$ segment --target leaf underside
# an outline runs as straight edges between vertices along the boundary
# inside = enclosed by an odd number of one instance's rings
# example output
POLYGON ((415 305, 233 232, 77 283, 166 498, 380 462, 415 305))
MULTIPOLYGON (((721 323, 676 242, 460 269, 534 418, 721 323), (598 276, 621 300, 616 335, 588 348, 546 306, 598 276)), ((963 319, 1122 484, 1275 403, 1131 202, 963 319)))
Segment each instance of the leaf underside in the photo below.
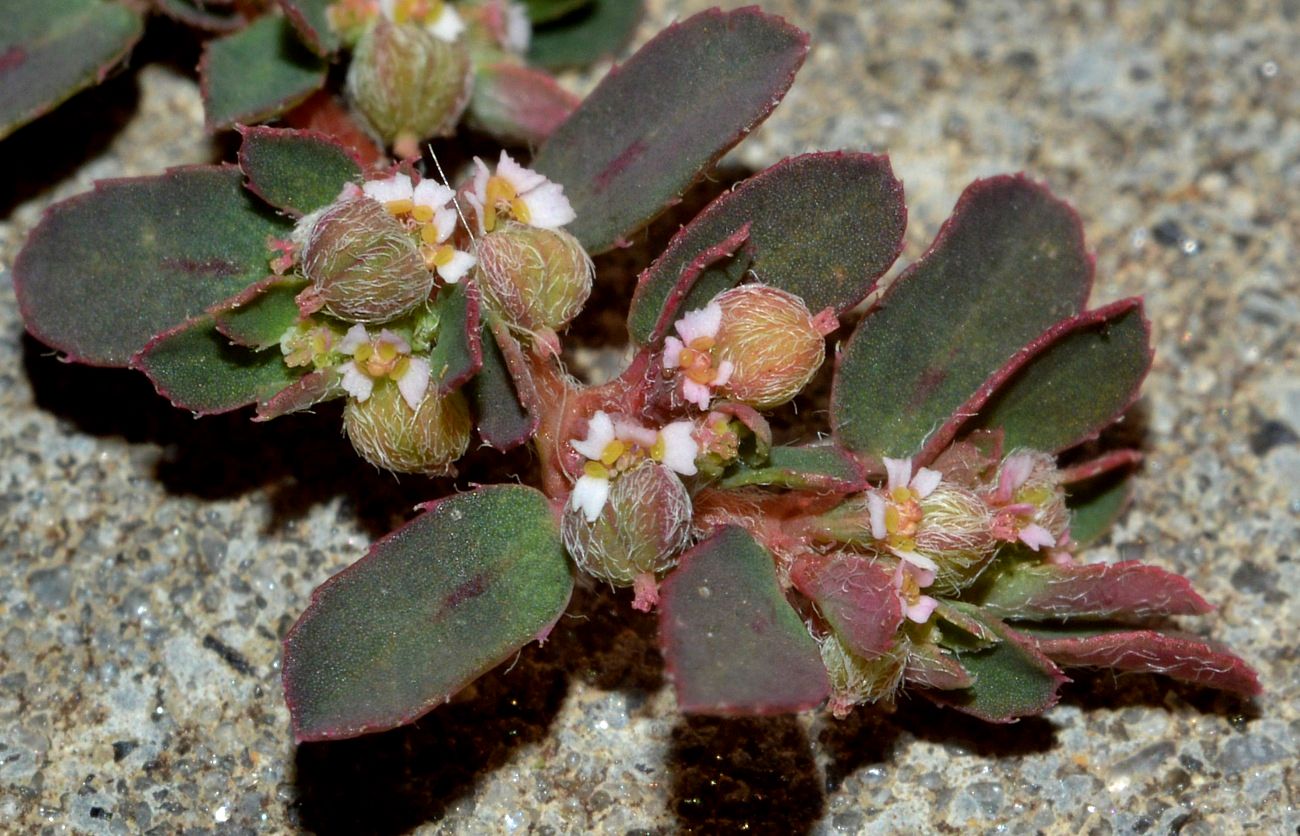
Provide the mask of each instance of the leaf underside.
POLYGON ((879 657, 892 647, 904 618, 903 605, 893 580, 893 571, 863 556, 849 553, 836 553, 827 555, 809 554, 794 564, 790 579, 798 590, 816 603, 818 611, 828 621, 843 644, 854 653, 867 659, 879 657))
POLYGON ((578 105, 579 99, 558 84, 553 77, 537 69, 506 62, 502 62, 478 68, 466 117, 472 126, 491 135, 501 142, 534 147, 544 142, 578 105))
POLYGON ((121 4, 89 0, 0 0, 0 86, 0 138, 52 109, 78 91, 102 81, 112 68, 124 60, 143 32, 142 16, 121 4))
POLYGON ((479 319, 480 303, 477 291, 472 283, 463 282, 452 286, 442 292, 436 302, 439 313, 438 341, 431 351, 429 358, 432 378, 440 394, 444 395, 464 384, 479 371, 483 364, 482 341, 479 319))
POLYGON ((679 706, 685 712, 729 715, 782 713, 804 710, 820 704, 830 693, 830 684, 817 647, 801 618, 786 600, 777 579, 772 556, 742 529, 730 525, 689 551, 661 589, 660 636, 665 660, 674 684, 679 706))
POLYGON ((375 544, 364 558, 328 580, 313 593, 311 603, 284 639, 284 687, 298 741, 346 738, 408 724, 444 701, 534 639, 545 635, 568 603, 573 583, 557 524, 545 496, 533 489, 520 486, 493 486, 449 497, 375 544))
POLYGON ((789 87, 807 52, 807 36, 779 19, 749 8, 731 12, 708 10, 664 30, 602 81, 568 120, 558 127, 536 157, 532 167, 562 185, 578 217, 568 230, 593 254, 612 248, 649 221, 684 193, 701 172, 765 118, 789 87))
POLYGON ((544 25, 535 27, 529 44, 528 61, 529 65, 547 68, 584 67, 604 58, 617 54, 629 41, 642 14, 643 0, 588 0, 590 2, 551 4, 556 6, 569 5, 568 13, 549 14, 545 21, 534 20, 544 25))
POLYGON ((1016 619, 1112 618, 1143 619, 1173 615, 1204 614, 1212 609, 1195 591, 1187 579, 1155 566, 1127 561, 1115 564, 1061 565, 1022 563, 1001 572, 987 581, 987 588, 978 604, 983 610, 1001 618, 1016 619))
POLYGON ((1078 216, 1043 187, 1021 176, 1004 176, 977 181, 968 187, 927 253, 899 277, 861 323, 842 353, 832 393, 832 424, 838 439, 850 449, 879 456, 909 457, 919 452, 930 434, 946 425, 992 376, 1022 348, 1054 324, 1081 311, 1091 285, 1092 260, 1085 250, 1078 216))
MULTIPOLYGON (((751 259, 747 266, 756 281, 783 289, 801 297, 814 314, 829 306, 840 313, 860 302, 899 255, 907 222, 902 185, 894 176, 886 157, 850 152, 809 154, 784 160, 723 193, 675 235, 665 251, 639 278, 628 321, 632 339, 644 344, 652 338, 654 328, 686 267, 704 250, 749 223, 747 250, 751 259)), ((725 264, 707 270, 676 308, 681 313, 703 307, 724 287, 719 280, 725 264)))
POLYGON ((520 394, 508 365, 508 359, 490 325, 485 325, 481 338, 481 369, 473 379, 470 387, 479 434, 487 445, 501 451, 512 449, 528 441, 538 426, 539 417, 529 410, 520 394))
POLYGON ((286 235, 290 225, 261 206, 241 187, 241 172, 232 167, 195 167, 172 170, 154 177, 99 182, 94 190, 52 206, 31 234, 13 269, 20 310, 30 333, 78 362, 122 367, 154 336, 175 327, 266 276, 268 268, 267 238, 286 235))
POLYGON ((209 42, 205 47, 200 70, 205 109, 205 120, 210 130, 233 127, 237 123, 259 122, 279 114, 304 100, 324 84, 327 64, 302 44, 289 22, 281 16, 270 14, 262 17, 241 31, 209 42))
POLYGON ((361 166, 352 152, 325 135, 308 131, 262 127, 243 128, 243 139, 239 152, 239 164, 248 180, 248 188, 271 205, 296 217, 307 214, 333 201, 347 182, 360 182, 362 174, 361 166))

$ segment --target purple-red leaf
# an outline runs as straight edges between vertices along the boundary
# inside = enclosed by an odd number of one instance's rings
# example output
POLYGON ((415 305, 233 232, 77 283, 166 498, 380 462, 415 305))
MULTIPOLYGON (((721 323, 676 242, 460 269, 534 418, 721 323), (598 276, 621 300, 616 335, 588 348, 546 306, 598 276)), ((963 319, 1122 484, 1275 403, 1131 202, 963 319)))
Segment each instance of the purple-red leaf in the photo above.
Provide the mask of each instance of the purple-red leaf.
POLYGON ((307 214, 333 201, 347 182, 359 182, 362 177, 362 166, 355 153, 324 134, 311 131, 262 127, 240 128, 243 139, 239 152, 239 164, 247 178, 247 187, 268 203, 296 217, 307 214))
POLYGON ((265 421, 290 413, 308 409, 313 406, 324 401, 343 396, 345 392, 341 384, 342 374, 334 367, 328 367, 307 373, 289 386, 262 400, 258 404, 254 421, 265 421))
POLYGON ((830 694, 830 684, 816 644, 802 620, 786 600, 777 578, 772 556, 743 529, 729 525, 685 554, 679 567, 667 577, 661 590, 660 635, 667 668, 674 684, 679 706, 685 712, 728 715, 784 713, 804 710, 820 704, 830 694))
POLYGON ((475 76, 473 92, 467 111, 469 124, 502 142, 534 147, 543 143, 580 103, 580 99, 560 86, 553 77, 541 71, 514 63, 502 62, 480 67, 475 76))
MULTIPOLYGON (((655 343, 670 333, 676 319, 689 310, 704 307, 716 294, 736 285, 743 276, 744 270, 737 271, 724 261, 735 255, 748 240, 751 224, 745 221, 737 229, 711 245, 703 245, 691 255, 690 260, 670 267, 659 267, 672 253, 685 230, 693 229, 693 225, 686 225, 674 238, 665 254, 640 276, 629 313, 628 330, 633 339, 647 345, 655 343), (709 295, 702 303, 684 308, 683 301, 697 289, 709 295), (699 280, 707 270, 711 277, 702 284, 699 280), (661 280, 651 281, 647 278, 653 271, 661 280)), ((747 268, 752 258, 752 251, 746 251, 743 262, 747 268)))
POLYGON ((613 248, 679 198, 704 170, 766 117, 787 91, 807 53, 807 36, 785 22, 751 7, 727 13, 713 8, 667 28, 606 77, 540 149, 532 167, 562 185, 578 217, 568 229, 593 253, 613 248))
POLYGON ((1179 680, 1251 696, 1262 692, 1257 675, 1242 659, 1211 642, 1192 636, 1146 630, 1116 631, 1083 630, 1033 626, 1024 631, 1025 638, 1044 654, 1066 667, 1086 667, 1107 668, 1120 671, 1161 674, 1179 680))
POLYGON ((629 317, 629 331, 636 342, 649 343, 662 334, 654 326, 662 317, 671 320, 689 310, 703 307, 717 293, 731 285, 720 281, 719 267, 697 276, 687 268, 717 242, 745 227, 749 230, 746 250, 751 259, 747 266, 756 281, 783 289, 801 297, 814 314, 828 307, 842 313, 863 299, 900 253, 907 219, 902 185, 894 176, 887 157, 851 152, 809 154, 785 159, 721 195, 673 237, 664 253, 639 278, 629 317))
POLYGON ((234 31, 242 27, 248 22, 241 5, 229 0, 178 0, 155 0, 158 10, 168 17, 188 26, 216 33, 226 33, 234 31))
POLYGON ((287 235, 288 223, 265 210, 241 186, 241 173, 234 167, 193 167, 172 170, 154 177, 98 182, 93 191, 53 205, 30 235, 12 270, 19 304, 27 328, 34 336, 79 362, 122 367, 154 336, 177 326, 268 275, 267 239, 287 235))
POLYGON ((903 605, 893 580, 893 570, 860 555, 848 553, 817 554, 809 553, 799 558, 791 569, 791 581, 797 589, 815 603, 820 613, 832 627, 842 643, 852 652, 866 659, 874 659, 887 652, 894 644, 904 617, 903 605))
POLYGON ((969 688, 974 684, 974 679, 962 666, 955 656, 932 643, 914 644, 909 650, 905 665, 904 678, 905 682, 912 686, 942 690, 955 690, 969 688))
POLYGON ((1006 176, 977 181, 967 188, 926 254, 905 271, 864 318, 841 355, 832 394, 832 426, 841 443, 853 450, 877 456, 907 457, 919 453, 933 432, 955 417, 993 374, 1004 367, 1023 347, 1055 323, 1081 312, 1090 289, 1093 261, 1085 249, 1078 215, 1040 185, 1022 176, 1006 176))
POLYGON ((1162 616, 1206 613, 1213 609, 1193 589, 1187 579, 1157 567, 1134 561, 1113 564, 1063 565, 1022 563, 1006 570, 987 581, 987 592, 979 603, 982 609, 1001 618, 1039 620, 1045 619, 1104 618, 1143 619, 1162 616))
POLYGON ((297 741, 345 738, 396 727, 419 718, 534 639, 542 640, 568 604, 573 582, 555 517, 544 495, 523 486, 493 486, 465 493, 431 504, 426 512, 375 544, 364 558, 328 580, 313 593, 311 604, 285 637, 283 681, 297 741))
POLYGON ((300 314, 295 298, 305 285, 305 281, 297 276, 277 276, 273 275, 253 284, 237 295, 210 308, 217 329, 233 343, 250 348, 261 349, 278 345, 285 332, 298 321, 300 314))

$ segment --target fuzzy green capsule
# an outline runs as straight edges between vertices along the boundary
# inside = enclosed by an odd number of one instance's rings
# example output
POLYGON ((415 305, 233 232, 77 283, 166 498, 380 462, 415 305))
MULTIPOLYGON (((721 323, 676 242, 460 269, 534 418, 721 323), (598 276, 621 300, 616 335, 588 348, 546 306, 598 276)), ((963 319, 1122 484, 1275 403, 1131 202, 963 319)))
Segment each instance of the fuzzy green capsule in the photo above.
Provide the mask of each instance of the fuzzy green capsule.
POLYGON ((555 330, 567 325, 581 310, 591 292, 594 270, 592 261, 580 243, 567 232, 508 222, 481 238, 477 253, 477 276, 487 304, 515 328, 527 332, 555 330))
POLYGON ((380 19, 359 41, 349 66, 345 87, 350 99, 383 141, 395 148, 401 157, 418 153, 418 140, 451 133, 468 103, 473 86, 469 52, 463 41, 446 42, 429 33, 424 27, 411 23, 399 24, 380 19))
POLYGON ((713 351, 714 360, 732 365, 731 374, 722 388, 732 398, 761 410, 773 408, 790 400, 809 382, 824 360, 824 329, 799 297, 780 289, 760 284, 746 284, 724 291, 713 300, 721 309, 722 313, 713 351))
POLYGON ((459 390, 440 397, 432 385, 416 409, 412 409, 402 396, 396 383, 381 380, 364 402, 349 397, 344 413, 344 429, 353 446, 362 458, 379 467, 396 472, 441 475, 450 473, 454 462, 463 455, 468 447, 472 426, 467 403, 459 390))

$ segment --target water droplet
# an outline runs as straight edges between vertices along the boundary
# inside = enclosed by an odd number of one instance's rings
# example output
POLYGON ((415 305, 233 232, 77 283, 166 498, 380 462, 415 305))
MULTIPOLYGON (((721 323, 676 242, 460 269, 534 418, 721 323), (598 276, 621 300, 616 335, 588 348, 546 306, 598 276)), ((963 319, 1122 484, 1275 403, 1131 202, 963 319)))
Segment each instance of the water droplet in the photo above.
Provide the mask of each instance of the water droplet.
POLYGON ((709 598, 711 595, 711 590, 706 586, 700 586, 697 591, 698 596, 702 598, 709 598))

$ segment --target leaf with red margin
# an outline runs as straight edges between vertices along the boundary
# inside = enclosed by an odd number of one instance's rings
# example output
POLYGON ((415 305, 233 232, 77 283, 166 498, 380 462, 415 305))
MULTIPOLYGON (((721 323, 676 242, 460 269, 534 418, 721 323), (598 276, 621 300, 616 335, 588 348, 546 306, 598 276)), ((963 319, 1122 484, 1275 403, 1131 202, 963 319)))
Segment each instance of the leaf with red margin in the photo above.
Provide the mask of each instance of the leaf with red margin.
POLYGON ((285 332, 298 321, 301 314, 295 299, 307 282, 299 277, 286 275, 269 277, 250 286, 240 293, 210 309, 217 329, 233 343, 253 349, 263 349, 278 345, 285 332))
POLYGON ((240 5, 230 1, 212 0, 156 0, 157 9, 168 17, 188 26, 216 33, 229 33, 241 28, 249 21, 240 5))
POLYGON ((1183 681, 1234 692, 1248 697, 1263 693, 1256 672, 1240 658, 1215 644, 1194 636, 1148 630, 1104 630, 1034 625, 1023 627, 1022 635, 1040 651, 1063 666, 1107 668, 1119 671, 1160 674, 1183 681))
POLYGON ((1123 512, 1132 499, 1134 486, 1133 481, 1128 474, 1110 472, 1084 482, 1067 485, 1066 503, 1070 513, 1070 535, 1077 547, 1081 548, 1097 541, 1106 533, 1123 512))
POLYGON ((842 552, 822 555, 811 553, 800 556, 791 568, 791 581, 796 588, 815 603, 819 612, 827 621, 846 648, 865 659, 876 659, 894 647, 904 616, 903 605, 893 579, 893 570, 860 555, 842 552))
POLYGON ((267 399, 294 383, 302 373, 287 367, 279 351, 256 351, 231 343, 217 328, 211 315, 204 315, 155 337, 132 360, 131 365, 148 376, 160 394, 169 399, 173 405, 204 416, 226 412, 267 399))
POLYGON ((741 528, 728 525, 687 552, 661 588, 660 639, 667 669, 673 682, 679 706, 684 712, 725 715, 770 714, 803 711, 819 704, 830 694, 830 683, 816 643, 804 623, 785 598, 777 578, 772 555, 741 528))
POLYGON ((122 4, 88 0, 12 0, 0 4, 0 19, 5 23, 0 29, 0 138, 4 138, 21 126, 45 114, 80 90, 102 82, 114 68, 125 60, 144 31, 142 15, 122 4))
POLYGON ((277 0, 287 18, 307 46, 316 54, 328 57, 340 47, 340 40, 329 24, 328 9, 335 0, 277 0))
POLYGON ((247 178, 247 187, 269 204, 297 218, 333 202, 347 182, 359 183, 363 177, 361 164, 355 153, 324 134, 301 130, 238 126, 243 139, 238 156, 239 165, 247 178))
POLYGON ((543 143, 580 103, 581 99, 560 86, 553 77, 539 70, 505 61, 478 67, 466 116, 470 125, 489 134, 501 142, 534 147, 543 143))
POLYGON ((551 16, 542 24, 534 27, 527 56, 529 64, 550 69, 588 66, 603 58, 616 55, 630 40, 642 15, 644 0, 587 0, 581 8, 559 17, 551 16))
POLYGON ((1062 483, 1068 486, 1079 484, 1094 479, 1112 475, 1117 471, 1130 469, 1140 464, 1144 458, 1142 452, 1134 449, 1123 448, 1109 451, 1091 459, 1085 460, 1061 469, 1060 476, 1062 483))
POLYGON ((267 238, 287 235, 290 225, 261 206, 243 189, 238 168, 202 166, 176 169, 154 177, 97 182, 94 190, 53 205, 31 233, 13 268, 15 286, 25 326, 34 336, 78 362, 123 367, 153 336, 177 326, 266 276, 268 268, 267 238))
POLYGON ((541 492, 522 486, 491 486, 464 493, 430 504, 424 513, 373 545, 364 558, 328 580, 313 593, 311 603, 284 639, 283 681, 297 742, 345 738, 405 725, 427 713, 533 640, 541 640, 564 611, 574 584, 553 510, 541 492))
POLYGON ((690 264, 729 233, 748 224, 752 261, 748 266, 758 282, 784 289, 802 298, 814 315, 829 306, 841 314, 865 298, 901 251, 907 216, 902 184, 894 176, 887 157, 853 152, 812 153, 783 160, 722 194, 673 237, 664 253, 639 277, 628 320, 631 338, 646 345, 658 337, 652 327, 663 315, 675 320, 678 312, 702 307, 721 289, 709 274, 699 282, 709 296, 679 288, 690 264))
MULTIPOLYGON (((727 264, 711 269, 735 255, 749 239, 750 223, 746 222, 717 242, 702 249, 687 263, 679 265, 676 273, 657 290, 665 290, 667 294, 656 302, 638 302, 638 295, 634 295, 628 318, 629 335, 636 341, 649 345, 657 342, 669 334, 687 297, 700 287, 700 277, 707 271, 722 281, 705 280, 708 296, 702 303, 684 309, 689 310, 703 308, 715 294, 738 284, 744 274, 744 270, 733 270, 734 264, 727 264)), ((752 260, 752 251, 746 251, 742 259, 746 269, 752 260)), ((637 286, 638 293, 647 274, 643 272, 637 286)), ((665 271, 664 279, 670 278, 665 271)))
POLYGON ((719 482, 719 488, 735 488, 754 485, 779 487, 823 493, 850 493, 864 489, 867 485, 863 468, 854 455, 832 443, 802 446, 779 446, 771 448, 765 464, 753 467, 742 466, 719 482))
POLYGON ((309 409, 317 404, 334 398, 343 397, 346 393, 342 386, 342 374, 336 367, 328 367, 307 373, 289 386, 258 402, 256 413, 252 420, 256 422, 271 420, 286 414, 309 409))
POLYGON ((927 253, 900 276, 866 315, 840 355, 832 393, 832 427, 839 441, 850 449, 875 456, 909 457, 918 454, 932 434, 951 420, 993 375, 1050 326, 1081 312, 1091 286, 1093 260, 1086 251, 1077 213, 1040 185, 1023 176, 1002 176, 977 181, 965 190, 927 253))
POLYGON ((945 690, 957 690, 971 687, 974 683, 974 679, 962 666, 954 655, 931 643, 912 645, 909 649, 904 672, 904 681, 908 684, 917 687, 945 690))
POLYGON ((267 14, 241 31, 210 41, 205 45, 199 68, 207 128, 212 131, 233 127, 237 123, 252 123, 269 119, 299 104, 324 85, 328 65, 304 46, 289 23, 279 15, 267 14))
POLYGON ((1194 590, 1187 579, 1160 568, 1134 561, 1113 564, 1065 565, 1021 563, 1014 565, 981 583, 982 597, 977 603, 984 611, 1005 619, 1106 619, 1110 618, 1141 619, 1173 615, 1205 614, 1213 609, 1194 590))
POLYGON ((512 449, 528 441, 539 427, 538 394, 527 368, 522 348, 504 325, 497 322, 485 323, 481 341, 481 369, 473 379, 470 390, 475 408, 478 432, 486 445, 502 451, 512 449))
POLYGON ((1033 642, 994 618, 958 602, 952 604, 983 625, 1001 641, 989 647, 969 652, 956 651, 960 666, 975 678, 970 688, 958 690, 922 690, 922 694, 929 699, 989 722, 1002 723, 1013 722, 1023 717, 1040 714, 1057 703, 1059 686, 1069 681, 1049 658, 1037 649, 1033 642))
POLYGON ((478 290, 473 283, 463 282, 447 287, 441 291, 435 303, 438 313, 438 339, 429 356, 431 374, 439 395, 444 396, 468 382, 483 366, 482 334, 480 324, 481 303, 478 290))
POLYGON ((611 71, 540 149, 532 167, 562 185, 578 218, 567 228, 593 254, 613 248, 679 198, 702 172, 764 119, 786 93, 807 53, 808 36, 778 18, 751 7, 730 12, 711 9, 665 29, 620 66, 611 71))

